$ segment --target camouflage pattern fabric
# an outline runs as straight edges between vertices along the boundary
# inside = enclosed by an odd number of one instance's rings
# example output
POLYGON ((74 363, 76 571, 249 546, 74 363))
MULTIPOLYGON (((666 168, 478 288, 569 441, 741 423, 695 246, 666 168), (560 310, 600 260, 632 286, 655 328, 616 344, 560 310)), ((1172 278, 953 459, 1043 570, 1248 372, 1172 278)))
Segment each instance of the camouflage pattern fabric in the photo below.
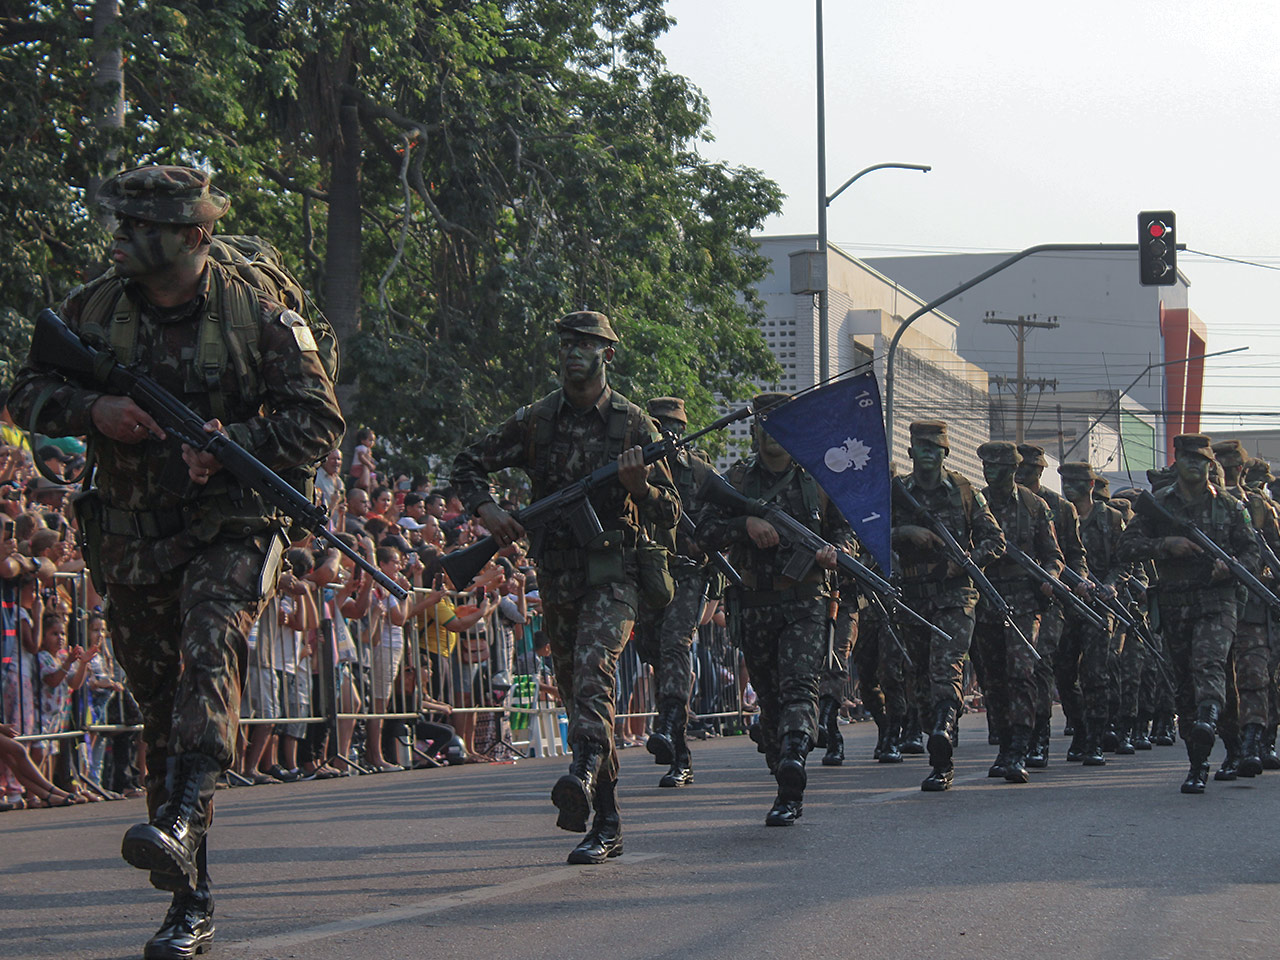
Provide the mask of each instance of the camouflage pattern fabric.
POLYGON ((653 668, 655 676, 655 695, 658 702, 668 698, 687 702, 691 694, 693 679, 691 647, 705 604, 707 575, 700 571, 676 579, 674 599, 667 607, 656 613, 642 605, 639 618, 635 625, 634 642, 641 660, 653 668))
POLYGON ((818 687, 825 654, 826 599, 818 597, 749 608, 742 610, 741 647, 752 685, 759 697, 761 730, 766 742, 778 742, 779 737, 788 733, 803 733, 816 740, 818 687))
MULTIPOLYGON (((993 717, 998 730, 1008 727, 1034 727, 1036 715, 1036 660, 1027 646, 985 602, 979 601, 971 655, 989 714, 993 717)), ((1012 619, 1028 640, 1035 646, 1039 622, 1039 594, 1035 590, 1003 583, 995 585, 1012 609, 1012 619)))
MULTIPOLYGON (((152 759, 194 751, 217 759, 225 768, 231 765, 235 754, 247 652, 247 639, 266 601, 259 589, 264 579, 273 586, 278 569, 278 552, 274 554, 277 569, 264 569, 268 562, 268 538, 258 537, 245 540, 220 540, 200 550, 181 570, 168 574, 159 583, 143 585, 108 584, 106 612, 115 651, 143 716, 143 736, 152 759)), ((154 762, 154 768, 163 771, 163 762, 154 762)))
MULTIPOLYGON (((893 646, 893 641, 885 635, 885 628, 877 610, 869 608, 859 613, 851 659, 856 672, 858 693, 864 707, 876 720, 889 716, 885 690, 880 679, 881 645, 893 646)), ((896 714, 899 725, 906 711, 905 697, 901 699, 901 710, 896 714)), ((899 689, 902 680, 899 676, 899 689)))
POLYGON ((1270 722, 1270 696, 1272 685, 1269 664, 1271 654, 1266 623, 1246 622, 1242 621, 1237 623, 1237 632, 1231 648, 1229 669, 1227 675, 1228 687, 1234 685, 1237 705, 1238 722, 1241 727, 1253 723, 1265 726, 1270 722))
POLYGON ((828 657, 824 648, 825 665, 820 686, 820 697, 833 697, 839 704, 845 698, 850 677, 851 656, 856 645, 859 626, 859 612, 857 606, 855 589, 851 586, 841 587, 842 597, 838 603, 834 629, 834 640, 832 646, 834 658, 828 657), (843 599, 844 595, 854 597, 852 601, 843 599))
POLYGON ((1197 704, 1209 702, 1217 704, 1221 712, 1226 706, 1226 661, 1235 635, 1237 614, 1234 604, 1215 607, 1199 607, 1193 603, 1175 604, 1166 595, 1162 600, 1162 614, 1169 657, 1175 684, 1174 695, 1175 708, 1179 717, 1195 718, 1197 704))
POLYGON ((543 600, 543 628, 550 641, 553 667, 560 698, 566 709, 569 741, 587 740, 609 746, 600 773, 605 780, 617 780, 618 758, 614 744, 615 686, 618 659, 633 629, 638 601, 638 588, 633 584, 614 584, 588 588, 576 599, 543 600))
POLYGON ((1118 697, 1116 713, 1109 715, 1112 720, 1122 721, 1136 718, 1139 714, 1140 687, 1149 655, 1140 639, 1131 632, 1121 627, 1122 635, 1120 648, 1116 666, 1118 675, 1118 697))
POLYGON ((209 174, 199 169, 168 165, 148 165, 124 171, 104 182, 97 193, 96 201, 113 212, 158 223, 181 224, 202 224, 216 220, 227 213, 230 207, 230 199, 210 183, 209 174))
MULTIPOLYGON (((1105 720, 1111 715, 1116 698, 1112 696, 1113 674, 1121 643, 1121 633, 1117 630, 1113 616, 1101 614, 1108 625, 1106 630, 1100 630, 1079 620, 1067 613, 1060 655, 1076 652, 1075 677, 1079 691, 1079 706, 1067 715, 1075 719, 1105 720)), ((1072 664, 1064 664, 1063 677, 1069 682, 1072 675, 1072 664)))
POLYGON ((908 666, 892 641, 881 644, 882 684, 886 684, 886 699, 890 696, 889 687, 893 682, 888 676, 902 675, 903 696, 909 708, 912 695, 922 718, 932 718, 937 703, 954 703, 959 711, 962 704, 963 678, 963 662, 970 649, 975 623, 973 613, 976 595, 971 603, 941 606, 927 601, 909 600, 909 604, 926 619, 947 633, 949 638, 945 642, 914 622, 897 621, 897 629, 915 667, 908 666))
POLYGON ((1035 691, 1035 714, 1038 719, 1051 717, 1055 690, 1055 667, 1064 626, 1064 618, 1061 604, 1056 601, 1050 601, 1042 612, 1036 640, 1037 647, 1042 659, 1035 664, 1033 675, 1035 691))

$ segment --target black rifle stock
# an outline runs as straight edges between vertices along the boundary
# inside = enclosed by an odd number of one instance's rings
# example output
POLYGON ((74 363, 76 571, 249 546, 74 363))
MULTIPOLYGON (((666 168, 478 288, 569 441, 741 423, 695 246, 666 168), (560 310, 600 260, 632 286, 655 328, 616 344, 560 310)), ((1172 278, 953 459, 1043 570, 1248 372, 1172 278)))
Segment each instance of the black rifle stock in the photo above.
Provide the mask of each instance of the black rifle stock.
MULTIPOLYGON (((768 521, 778 533, 780 540, 790 546, 791 555, 784 569, 784 575, 797 580, 805 576, 814 564, 816 552, 831 545, 816 533, 775 505, 746 497, 714 471, 709 471, 699 488, 698 499, 704 502, 716 503, 738 515, 753 516, 768 521)), ((941 638, 950 639, 948 634, 902 602, 897 588, 850 555, 836 549, 838 569, 855 580, 867 591, 880 596, 897 610, 941 638)))
POLYGON ((1280 599, 1237 559, 1229 554, 1193 523, 1175 517, 1159 504, 1148 491, 1144 491, 1133 506, 1136 513, 1157 523, 1164 523, 1182 532, 1204 552, 1213 558, 1224 563, 1233 578, 1243 584, 1268 606, 1275 613, 1280 614, 1280 599))
MULTIPOLYGON (((591 492, 611 483, 617 483, 618 467, 615 462, 601 466, 588 475, 551 494, 516 511, 512 516, 526 530, 535 529, 560 519, 567 520, 579 545, 584 545, 603 530, 588 497, 591 492)), ((456 587, 460 589, 470 582, 498 551, 499 547, 492 535, 486 535, 467 548, 445 555, 441 565, 456 587)), ((646 465, 652 464, 700 437, 751 415, 751 407, 745 407, 726 415, 700 431, 679 439, 666 436, 643 447, 643 460, 646 465)))
MULTIPOLYGON (((707 556, 710 563, 721 573, 725 576, 730 585, 739 587, 743 585, 742 577, 725 556, 720 551, 710 550, 698 544, 707 556)), ((679 522, 679 530, 693 542, 697 543, 697 526, 682 507, 679 522)))
POLYGON ((1083 602, 1062 580, 1053 576, 1036 561, 1013 543, 1006 541, 1006 554, 1034 577, 1050 584, 1054 594, 1064 605, 1068 607, 1081 619, 1098 630, 1106 630, 1107 624, 1105 620, 1083 602))
POLYGON ((113 394, 130 397, 174 439, 215 457, 223 468, 245 488, 254 490, 265 500, 357 564, 399 600, 407 600, 407 591, 328 530, 326 510, 313 504, 285 480, 225 434, 205 432, 203 418, 150 377, 120 364, 110 352, 97 350, 78 337, 53 310, 45 309, 36 317, 31 350, 34 362, 76 382, 113 394))
POLYGON ((892 484, 893 493, 900 503, 904 504, 939 537, 949 558, 966 573, 987 603, 1000 614, 1004 622, 1030 650, 1035 660, 1039 661, 1041 657, 1035 647, 1019 628, 1013 618, 1012 609, 969 554, 955 539, 951 533, 907 488, 900 477, 894 477, 892 484))

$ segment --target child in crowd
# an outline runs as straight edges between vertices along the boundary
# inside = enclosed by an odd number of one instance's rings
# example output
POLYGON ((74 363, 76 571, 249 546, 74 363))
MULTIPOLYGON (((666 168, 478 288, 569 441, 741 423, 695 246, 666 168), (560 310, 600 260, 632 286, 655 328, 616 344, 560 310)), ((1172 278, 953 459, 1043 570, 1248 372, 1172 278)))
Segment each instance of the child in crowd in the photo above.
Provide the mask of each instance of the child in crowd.
POLYGON ((374 431, 366 426, 356 432, 356 444, 350 469, 351 485, 371 492, 376 485, 376 463, 372 453, 376 438, 374 431))
MULTIPOLYGON (((43 612, 41 623, 41 646, 37 658, 40 681, 40 695, 39 710, 41 734, 52 737, 62 732, 70 702, 71 694, 84 684, 88 672, 89 662, 98 652, 98 647, 83 648, 78 646, 68 649, 66 644, 67 618, 57 609, 43 612)), ((32 754, 37 763, 44 761, 54 751, 50 748, 54 741, 40 741, 32 746, 32 754)))

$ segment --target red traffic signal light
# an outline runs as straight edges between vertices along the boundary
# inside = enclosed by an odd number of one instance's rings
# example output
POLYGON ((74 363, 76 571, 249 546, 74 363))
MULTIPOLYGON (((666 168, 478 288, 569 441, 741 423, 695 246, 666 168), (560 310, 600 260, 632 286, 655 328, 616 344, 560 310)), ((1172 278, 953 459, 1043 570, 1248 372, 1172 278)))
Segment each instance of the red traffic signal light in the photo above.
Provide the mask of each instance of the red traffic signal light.
POLYGON ((1139 234, 1138 238, 1139 256, 1139 280, 1142 285, 1173 285, 1177 282, 1175 219, 1173 211, 1146 211, 1139 214, 1139 234))

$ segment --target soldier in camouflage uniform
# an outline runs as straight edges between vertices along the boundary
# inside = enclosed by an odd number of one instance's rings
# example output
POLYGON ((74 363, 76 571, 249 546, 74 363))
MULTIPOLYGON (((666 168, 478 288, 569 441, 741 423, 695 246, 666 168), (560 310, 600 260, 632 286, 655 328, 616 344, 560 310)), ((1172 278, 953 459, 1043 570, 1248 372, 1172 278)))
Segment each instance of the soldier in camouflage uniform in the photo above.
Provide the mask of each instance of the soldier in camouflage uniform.
MULTIPOLYGON (((1065 713, 1075 732, 1067 753, 1068 761, 1081 760, 1087 766, 1105 765, 1101 742, 1108 723, 1112 687, 1115 681, 1114 662, 1119 655, 1122 635, 1117 629, 1114 617, 1098 606, 1094 609, 1106 623, 1105 629, 1098 629, 1067 612, 1055 670, 1065 713), (1078 683, 1079 700, 1071 700, 1062 691, 1075 689, 1078 683)), ((1092 591, 1107 600, 1115 599, 1131 569, 1130 565, 1119 561, 1117 548, 1124 525, 1121 513, 1095 497, 1096 474, 1087 462, 1068 462, 1059 467, 1064 494, 1077 509, 1081 539, 1086 549, 1092 591)))
MULTIPOLYGON (((853 538, 849 525, 813 480, 768 433, 758 419, 752 428, 757 455, 731 466, 726 479, 736 489, 751 499, 774 503, 829 542, 813 556, 813 564, 800 580, 783 574, 794 552, 781 548, 778 530, 758 517, 735 515, 717 503, 704 504, 698 521, 700 541, 709 549, 730 548, 729 560, 743 576, 739 641, 760 705, 760 747, 778 783, 778 795, 765 820, 768 826, 788 826, 801 816, 803 795, 807 780, 804 762, 815 741, 818 691, 826 653, 826 624, 831 591, 826 571, 836 569, 836 547, 852 554, 853 538)), ((759 414, 789 399, 786 394, 768 393, 756 396, 752 408, 759 414)))
MULTIPOLYGON (((692 643, 706 603, 709 574, 705 553, 685 534, 679 532, 670 566, 676 588, 671 604, 657 611, 642 604, 633 634, 641 661, 653 667, 657 697, 657 714, 646 747, 658 764, 670 767, 659 783, 660 787, 676 788, 693 782, 691 755, 685 735, 689 714, 689 703, 693 684, 692 643)), ((699 452, 684 446, 665 459, 685 511, 692 511, 696 490, 711 467, 699 452)), ((682 398, 662 397, 649 401, 647 409, 665 435, 681 437, 687 428, 687 416, 682 398)))
MULTIPOLYGON (((1011 609, 1011 619, 1021 632, 1021 637, 985 599, 978 603, 972 657, 984 693, 988 713, 995 717, 1000 740, 998 757, 987 775, 1016 783, 1029 782, 1026 760, 1036 719, 1036 653, 1023 639, 1035 645, 1041 609, 1053 592, 1049 582, 1038 582, 1007 555, 991 562, 984 572, 1011 609)), ((1055 578, 1062 572, 1063 558, 1057 541, 1048 504, 1030 490, 1015 483, 1014 475, 1021 458, 1014 443, 992 440, 978 447, 988 485, 982 491, 990 510, 1005 535, 1007 544, 1015 545, 1055 578)))
MULTIPOLYGON (((913 516, 894 502, 893 544, 901 560, 900 573, 904 601, 951 637, 944 642, 913 622, 899 621, 899 632, 914 664, 915 688, 921 716, 933 726, 927 744, 932 772, 922 781, 922 790, 933 792, 948 790, 953 780, 952 737, 961 705, 963 661, 970 648, 978 593, 963 568, 947 557, 942 539, 924 524, 926 520, 913 516)), ((919 421, 910 424, 912 472, 903 482, 925 509, 941 522, 979 567, 1003 555, 1006 540, 980 492, 962 475, 942 467, 950 444, 944 421, 919 421)), ((896 655, 881 644, 882 657, 896 655)))
MULTIPOLYGON (((96 458, 92 490, 79 498, 77 511, 91 571, 104 596, 114 649, 142 713, 149 761, 146 788, 149 822, 129 829, 121 851, 130 864, 151 871, 151 883, 175 894, 165 924, 146 946, 147 958, 187 956, 204 951, 214 935, 205 839, 216 781, 234 760, 249 632, 275 585, 285 544, 282 522, 258 495, 241 489, 211 456, 167 440, 161 426, 131 399, 75 386, 30 360, 20 371, 8 405, 15 419, 49 436, 90 436, 96 458)), ((231 205, 203 172, 181 167, 149 166, 123 172, 102 185, 97 200, 115 214, 111 270, 70 294, 60 308, 67 325, 93 346, 123 354, 207 419, 205 430, 224 432, 276 471, 314 462, 335 446, 344 431, 342 417, 307 323, 208 257, 214 223, 231 205), (205 333, 221 329, 227 338, 222 367, 196 366, 205 333), (253 357, 250 383, 225 354, 241 350, 253 357)))
MULTIPOLYGON (((1050 726, 1055 688, 1054 666, 1064 625, 1063 606, 1057 599, 1050 599, 1042 612, 1036 643, 1042 659, 1035 664, 1036 718, 1031 747, 1026 765, 1032 768, 1045 768, 1049 762, 1050 726)), ((1040 481, 1048 463, 1043 446, 1025 443, 1017 447, 1022 460, 1015 473, 1015 481, 1043 499, 1050 507, 1056 536, 1067 568, 1087 580, 1088 570, 1084 547, 1080 539, 1078 514, 1073 504, 1060 494, 1042 485, 1040 481)), ((1079 687, 1061 696, 1065 704, 1070 697, 1078 703, 1079 687)), ((1083 597, 1087 588, 1081 583, 1074 590, 1083 597)))
POLYGON ((617 660, 631 634, 639 607, 637 548, 641 535, 670 538, 679 517, 679 499, 665 463, 644 465, 642 446, 661 439, 657 426, 644 411, 608 386, 605 370, 614 357, 618 337, 604 314, 581 310, 557 320, 561 388, 514 415, 460 452, 453 463, 452 484, 468 512, 475 514, 503 547, 525 535, 519 523, 493 501, 488 474, 509 467, 522 468, 530 478, 534 499, 543 499, 603 466, 617 462, 617 482, 595 490, 589 499, 604 531, 585 544, 577 541, 568 522, 533 532, 530 554, 537 561, 546 635, 550 638, 557 687, 568 714, 573 763, 552 789, 552 800, 559 810, 557 826, 575 832, 587 831, 587 814, 596 811, 590 832, 568 856, 571 863, 598 863, 622 853, 622 835, 616 794, 618 762, 614 741, 615 683, 617 660))
POLYGON ((856 583, 844 579, 839 586, 836 599, 829 605, 827 631, 831 639, 819 691, 818 710, 817 746, 826 748, 821 761, 824 766, 841 766, 845 758, 843 736, 839 728, 839 714, 851 675, 849 669, 852 654, 857 642, 860 620, 859 604, 860 596, 856 583))
MULTIPOLYGON (((1273 616, 1270 626, 1268 673, 1268 725, 1264 733, 1261 758, 1264 769, 1273 770, 1280 769, 1280 756, 1276 752, 1277 726, 1280 722, 1280 686, 1277 682, 1277 673, 1280 669, 1280 639, 1275 634, 1275 621, 1273 616)), ((1259 458, 1252 458, 1245 464, 1244 479, 1248 489, 1260 495, 1268 517, 1263 518, 1263 533, 1272 548, 1272 552, 1280 556, 1280 527, 1277 520, 1277 506, 1270 491, 1269 484, 1274 480, 1270 466, 1266 461, 1259 458)), ((1280 583, 1280 570, 1276 570, 1268 557, 1268 577, 1264 580, 1275 593, 1280 583)))
MULTIPOLYGON (((1175 695, 1180 731, 1187 748, 1191 768, 1180 789, 1185 793, 1203 793, 1208 779, 1208 758, 1214 744, 1218 720, 1226 701, 1226 659, 1236 632, 1238 589, 1225 563, 1207 557, 1197 545, 1161 521, 1139 513, 1121 537, 1116 551, 1121 562, 1155 559, 1159 573, 1161 622, 1176 685, 1175 695)), ((1256 571, 1260 560, 1247 515, 1237 501, 1211 487, 1208 468, 1215 458, 1208 436, 1180 434, 1174 441, 1177 482, 1153 494, 1156 500, 1178 520, 1192 522, 1225 551, 1233 554, 1246 567, 1256 571)))
MULTIPOLYGON (((1263 771, 1262 756, 1266 731, 1269 725, 1271 674, 1269 668, 1269 610, 1264 602, 1250 591, 1238 611, 1237 631, 1228 657, 1226 705, 1219 721, 1219 730, 1228 754, 1214 779, 1229 780, 1237 776, 1254 777, 1263 771)), ((1270 535, 1269 546, 1275 542, 1274 518, 1263 496, 1245 486, 1243 475, 1247 455, 1239 440, 1225 440, 1214 443, 1212 449, 1223 471, 1223 491, 1244 503, 1256 536, 1270 535)))

